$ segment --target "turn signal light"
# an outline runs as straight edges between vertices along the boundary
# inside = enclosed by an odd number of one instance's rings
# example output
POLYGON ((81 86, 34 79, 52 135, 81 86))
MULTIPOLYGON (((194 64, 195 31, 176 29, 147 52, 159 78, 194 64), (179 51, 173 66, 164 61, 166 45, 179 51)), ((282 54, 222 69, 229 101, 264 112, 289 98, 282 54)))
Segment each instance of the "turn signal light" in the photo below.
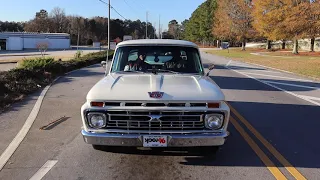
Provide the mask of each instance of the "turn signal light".
POLYGON ((96 107, 103 107, 104 105, 104 103, 102 102, 91 102, 91 106, 96 107))
POLYGON ((220 103, 208 103, 208 108, 220 108, 220 103))

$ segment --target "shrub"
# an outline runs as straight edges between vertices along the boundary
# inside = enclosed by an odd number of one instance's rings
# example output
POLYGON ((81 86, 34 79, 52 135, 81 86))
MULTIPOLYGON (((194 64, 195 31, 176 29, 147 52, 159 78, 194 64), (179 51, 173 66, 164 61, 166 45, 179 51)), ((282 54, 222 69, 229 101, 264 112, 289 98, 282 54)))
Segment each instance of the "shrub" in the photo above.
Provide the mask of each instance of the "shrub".
POLYGON ((92 45, 93 44, 93 40, 92 39, 88 39, 87 41, 87 45, 92 45))
MULTIPOLYGON (((42 86, 47 84, 52 80, 47 76, 45 76, 43 71, 39 70, 19 69, 14 69, 7 72, 2 76, 0 81, 4 81, 3 82, 5 88, 3 92, 2 93, 26 94, 27 94, 34 91, 38 89, 42 86)), ((1 97, 5 94, 0 94, 1 97)))
MULTIPOLYGON (((86 60, 97 59, 101 61, 106 60, 107 55, 107 51, 99 51, 101 52, 91 53, 87 54, 83 56, 83 59, 86 60)), ((113 51, 109 51, 109 58, 112 57, 113 53, 114 53, 113 51)))
MULTIPOLYGON (((51 83, 53 79, 57 76, 70 71, 90 65, 98 63, 106 59, 107 55, 107 51, 103 51, 95 53, 91 53, 74 60, 66 61, 55 61, 54 58, 43 58, 27 59, 21 62, 18 68, 5 72, 0 72, 0 110, 12 103, 22 99, 26 95, 35 91, 51 83)), ((114 52, 110 52, 109 54, 110 58, 114 52)))
POLYGON ((75 59, 79 59, 82 55, 83 51, 77 51, 74 56, 75 59))
POLYGON ((30 59, 26 59, 21 62, 20 67, 20 68, 29 69, 39 69, 43 68, 45 69, 51 66, 55 63, 54 58, 50 57, 45 58, 43 57, 39 57, 41 58, 30 59))

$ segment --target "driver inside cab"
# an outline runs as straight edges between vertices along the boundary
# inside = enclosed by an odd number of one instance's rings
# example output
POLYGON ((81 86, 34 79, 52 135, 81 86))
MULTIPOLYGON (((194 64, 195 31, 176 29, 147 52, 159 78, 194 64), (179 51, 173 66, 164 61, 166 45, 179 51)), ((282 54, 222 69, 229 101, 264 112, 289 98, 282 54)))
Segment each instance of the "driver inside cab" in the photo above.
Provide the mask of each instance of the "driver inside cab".
POLYGON ((146 53, 141 51, 139 51, 138 54, 138 58, 134 61, 128 61, 127 65, 125 66, 124 71, 145 71, 149 69, 151 69, 149 64, 145 62, 146 57, 146 53))

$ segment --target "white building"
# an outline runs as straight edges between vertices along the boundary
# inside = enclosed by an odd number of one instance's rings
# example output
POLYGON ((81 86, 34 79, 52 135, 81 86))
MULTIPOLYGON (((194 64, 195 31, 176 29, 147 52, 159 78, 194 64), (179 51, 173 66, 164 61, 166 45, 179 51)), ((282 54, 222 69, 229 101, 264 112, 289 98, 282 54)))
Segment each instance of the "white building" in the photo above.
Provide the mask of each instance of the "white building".
POLYGON ((17 32, 0 32, 0 50, 15 50, 34 49, 38 49, 38 46, 43 45, 47 46, 49 50, 52 49, 69 49, 71 44, 70 39, 70 35, 65 33, 37 33, 17 32))

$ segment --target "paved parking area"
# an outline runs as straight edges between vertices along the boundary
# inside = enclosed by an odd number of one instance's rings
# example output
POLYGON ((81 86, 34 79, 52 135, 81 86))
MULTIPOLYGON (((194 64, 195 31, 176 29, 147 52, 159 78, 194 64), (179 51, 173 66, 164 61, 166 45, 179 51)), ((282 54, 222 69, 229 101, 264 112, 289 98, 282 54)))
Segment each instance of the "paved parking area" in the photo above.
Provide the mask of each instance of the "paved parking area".
MULTIPOLYGON (((37 57, 41 57, 41 53, 37 50, 26 50, 24 51, 0 51, 0 71, 7 71, 16 67, 17 63, 11 63, 14 62, 27 58, 37 57)), ((57 59, 61 58, 63 60, 69 59, 73 57, 75 57, 74 56, 78 50, 74 46, 72 49, 62 50, 50 50, 45 53, 45 56, 55 57, 57 59)), ((101 51, 100 50, 99 48, 83 47, 79 47, 79 50, 82 51, 83 55, 90 53, 97 52, 101 51)), ((100 49, 104 51, 104 48, 100 49)))
POLYGON ((17 65, 17 63, 0 63, 0 71, 9 71, 11 69, 15 68, 17 65))

